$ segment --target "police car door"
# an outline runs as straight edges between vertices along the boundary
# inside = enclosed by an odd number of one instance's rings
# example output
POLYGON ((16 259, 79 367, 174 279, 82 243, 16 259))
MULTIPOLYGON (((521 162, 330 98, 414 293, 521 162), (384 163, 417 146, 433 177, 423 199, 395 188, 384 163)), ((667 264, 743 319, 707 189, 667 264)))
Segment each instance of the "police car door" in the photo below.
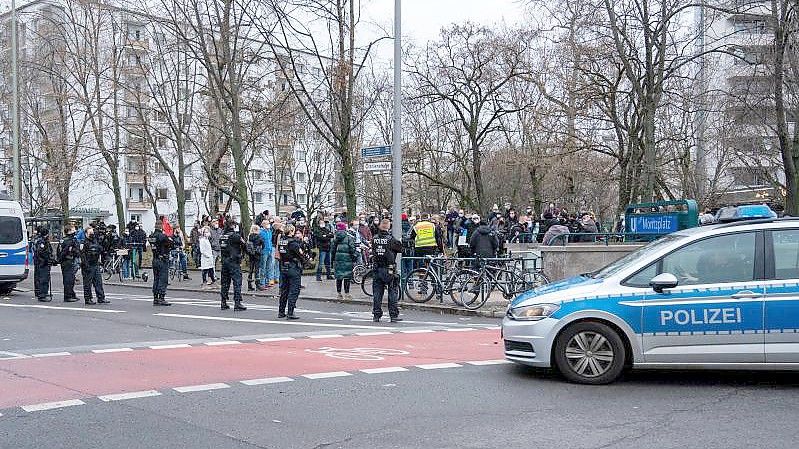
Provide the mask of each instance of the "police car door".
POLYGON ((735 363, 764 362, 763 309, 764 283, 764 237, 762 232, 750 231, 713 236, 690 243, 663 257, 658 263, 658 273, 671 273, 679 279, 678 287, 658 293, 653 291, 647 293, 644 306, 642 339, 645 363, 735 363))
POLYGON ((766 362, 779 363, 799 363, 799 229, 776 229, 766 232, 766 275, 770 280, 766 286, 765 311, 765 344, 766 362))

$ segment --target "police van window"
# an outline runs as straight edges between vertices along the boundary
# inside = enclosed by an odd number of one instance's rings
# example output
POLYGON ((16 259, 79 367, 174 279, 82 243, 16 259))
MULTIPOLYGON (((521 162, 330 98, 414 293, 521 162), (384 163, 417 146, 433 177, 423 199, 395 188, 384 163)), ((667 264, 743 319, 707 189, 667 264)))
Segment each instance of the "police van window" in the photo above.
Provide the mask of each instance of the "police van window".
POLYGON ((16 217, 0 216, 0 244, 15 244, 22 241, 23 237, 22 221, 16 217))
POLYGON ((698 241, 679 249, 674 252, 663 257, 660 267, 659 273, 671 273, 677 277, 681 286, 688 285, 710 284, 753 281, 755 277, 755 232, 723 235, 698 241))
POLYGON ((799 230, 795 229, 787 229, 785 230, 778 230, 772 231, 774 252, 775 272, 775 279, 781 280, 792 279, 799 279, 799 230))

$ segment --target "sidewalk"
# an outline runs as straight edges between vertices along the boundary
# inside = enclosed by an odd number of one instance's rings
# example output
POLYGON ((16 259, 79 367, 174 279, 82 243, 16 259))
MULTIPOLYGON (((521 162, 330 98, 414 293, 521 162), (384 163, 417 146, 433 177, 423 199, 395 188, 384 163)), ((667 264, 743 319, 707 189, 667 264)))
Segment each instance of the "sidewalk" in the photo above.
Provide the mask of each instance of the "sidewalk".
MULTIPOLYGON (((499 318, 504 316, 508 302, 500 297, 496 299, 492 298, 479 310, 469 310, 458 306, 451 302, 449 298, 445 296, 443 304, 435 297, 428 302, 420 304, 409 301, 404 298, 400 298, 400 307, 405 309, 438 312, 444 314, 450 314, 499 318)), ((351 290, 352 300, 337 299, 334 280, 315 281, 315 276, 305 275, 302 280, 303 288, 298 299, 305 300, 371 305, 373 300, 362 293, 360 284, 353 284, 351 290)), ((214 289, 201 288, 199 272, 190 271, 191 281, 176 281, 168 285, 168 291, 212 292, 219 291, 218 282, 214 289)), ((277 285, 264 291, 247 292, 246 274, 243 273, 242 292, 243 296, 271 298, 277 297, 278 293, 277 285)), ((121 283, 112 281, 105 281, 106 285, 134 287, 145 289, 151 289, 152 283, 151 277, 146 283, 140 282, 129 282, 121 283)))

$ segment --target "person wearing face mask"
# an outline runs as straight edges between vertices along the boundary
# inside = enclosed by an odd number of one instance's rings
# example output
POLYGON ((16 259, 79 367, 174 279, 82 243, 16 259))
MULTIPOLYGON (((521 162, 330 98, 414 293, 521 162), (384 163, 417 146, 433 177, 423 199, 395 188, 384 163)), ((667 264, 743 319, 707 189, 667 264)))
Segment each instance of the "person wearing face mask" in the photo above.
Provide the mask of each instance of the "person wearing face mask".
POLYGON ((277 250, 279 255, 280 271, 281 276, 280 281, 280 290, 278 318, 285 318, 291 320, 300 319, 294 313, 301 286, 301 277, 303 268, 308 261, 307 256, 303 253, 301 241, 302 237, 301 233, 297 232, 293 225, 287 225, 279 237, 277 250))
POLYGON ((136 223, 133 230, 131 232, 131 236, 132 248, 136 250, 135 259, 136 269, 132 270, 137 277, 140 277, 142 258, 142 254, 144 251, 147 240, 147 233, 142 228, 140 223, 136 223))
POLYGON ((241 263, 245 245, 241 235, 238 231, 238 226, 234 219, 231 218, 226 220, 224 233, 220 240, 222 260, 221 291, 221 309, 226 310, 230 309, 228 302, 230 286, 232 281, 233 287, 234 311, 243 311, 247 310, 242 303, 241 288, 242 284, 241 263))
POLYGON ((91 227, 86 230, 86 237, 82 245, 81 252, 81 269, 83 281, 84 295, 84 300, 86 305, 103 304, 111 303, 105 298, 102 279, 100 275, 99 265, 103 249, 102 245, 97 236, 94 228, 91 227), (92 299, 92 288, 97 296, 97 303, 92 299))
POLYGON ((273 285, 270 281, 271 269, 271 265, 273 260, 272 231, 271 225, 267 219, 263 219, 261 223, 259 234, 263 240, 264 244, 260 260, 259 281, 258 290, 264 290, 273 285))
POLYGON ((216 280, 214 269, 215 269, 215 261, 212 248, 210 241, 210 227, 206 226, 200 229, 198 242, 200 253, 200 268, 202 271, 202 286, 212 287, 216 280))

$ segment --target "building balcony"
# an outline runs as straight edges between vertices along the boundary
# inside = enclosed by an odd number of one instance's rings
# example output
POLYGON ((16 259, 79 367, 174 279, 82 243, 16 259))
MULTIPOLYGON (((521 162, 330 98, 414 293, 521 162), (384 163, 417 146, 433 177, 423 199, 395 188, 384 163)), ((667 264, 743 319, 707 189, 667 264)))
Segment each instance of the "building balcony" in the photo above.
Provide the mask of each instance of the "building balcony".
POLYGON ((127 208, 130 210, 148 210, 152 208, 152 203, 147 199, 131 198, 127 198, 127 208))
POLYGON ((125 41, 125 47, 139 52, 144 52, 149 51, 149 40, 145 38, 141 38, 137 39, 130 37, 125 41))
POLYGON ((136 171, 126 170, 126 180, 128 184, 135 184, 139 185, 144 183, 145 175, 144 171, 136 171))

